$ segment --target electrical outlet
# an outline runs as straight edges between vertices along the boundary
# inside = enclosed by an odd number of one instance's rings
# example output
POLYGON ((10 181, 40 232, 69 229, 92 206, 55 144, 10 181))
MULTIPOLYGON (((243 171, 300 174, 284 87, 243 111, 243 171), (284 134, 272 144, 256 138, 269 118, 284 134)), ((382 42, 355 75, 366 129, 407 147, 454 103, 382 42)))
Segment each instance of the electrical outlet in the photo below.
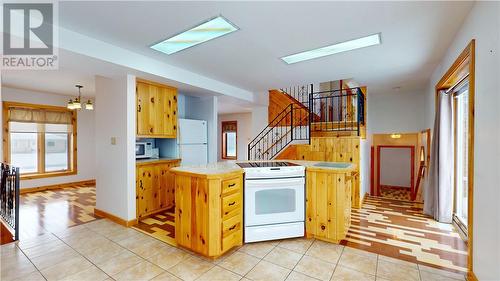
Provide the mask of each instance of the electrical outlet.
POLYGON ((116 137, 111 137, 111 145, 116 145, 116 137))

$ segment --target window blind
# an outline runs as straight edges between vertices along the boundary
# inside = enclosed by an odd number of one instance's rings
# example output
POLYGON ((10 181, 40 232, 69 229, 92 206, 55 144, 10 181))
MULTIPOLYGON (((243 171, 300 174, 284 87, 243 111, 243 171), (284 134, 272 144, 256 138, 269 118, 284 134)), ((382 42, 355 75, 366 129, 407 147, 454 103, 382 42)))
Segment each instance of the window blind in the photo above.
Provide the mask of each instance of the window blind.
POLYGON ((42 124, 64 124, 71 125, 72 121, 72 113, 68 111, 61 111, 46 109, 39 109, 16 107, 9 107, 9 122, 35 123, 42 124))

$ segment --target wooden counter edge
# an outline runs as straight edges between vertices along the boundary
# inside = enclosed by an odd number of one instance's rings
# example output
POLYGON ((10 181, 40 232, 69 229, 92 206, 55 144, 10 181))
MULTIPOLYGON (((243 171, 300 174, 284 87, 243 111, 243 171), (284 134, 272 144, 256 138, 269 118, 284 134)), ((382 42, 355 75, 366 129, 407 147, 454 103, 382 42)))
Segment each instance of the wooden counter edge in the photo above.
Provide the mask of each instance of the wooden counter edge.
POLYGON ((241 175, 244 173, 243 169, 236 169, 229 172, 211 173, 202 173, 185 171, 181 170, 177 170, 176 168, 171 168, 170 172, 175 175, 180 175, 193 177, 211 179, 223 178, 227 178, 241 175))
POLYGON ((136 162, 136 167, 140 166, 151 165, 159 164, 170 163, 180 162, 182 160, 180 159, 153 159, 155 160, 140 162, 136 162))

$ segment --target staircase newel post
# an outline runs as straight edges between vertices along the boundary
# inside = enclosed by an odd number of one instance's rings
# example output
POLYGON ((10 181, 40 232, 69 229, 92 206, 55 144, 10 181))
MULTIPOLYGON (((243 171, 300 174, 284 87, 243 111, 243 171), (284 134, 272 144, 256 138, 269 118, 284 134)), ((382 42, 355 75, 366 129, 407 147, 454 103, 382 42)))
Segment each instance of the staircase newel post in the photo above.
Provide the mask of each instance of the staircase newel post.
POLYGON ((20 172, 18 167, 16 167, 15 170, 15 206, 14 204, 15 212, 15 241, 19 241, 19 229, 20 225, 19 221, 20 201, 20 172))
POLYGON ((294 137, 294 127, 293 110, 293 104, 290 104, 290 111, 291 127, 291 141, 293 141, 294 137))
POLYGON ((357 88, 357 135, 360 136, 360 107, 361 101, 360 92, 360 88, 357 88))
POLYGON ((310 91, 308 99, 309 101, 309 108, 308 129, 309 133, 308 137, 309 141, 309 144, 311 144, 311 126, 313 122, 313 116, 314 112, 313 103, 313 93, 314 89, 313 88, 313 84, 310 84, 310 91))

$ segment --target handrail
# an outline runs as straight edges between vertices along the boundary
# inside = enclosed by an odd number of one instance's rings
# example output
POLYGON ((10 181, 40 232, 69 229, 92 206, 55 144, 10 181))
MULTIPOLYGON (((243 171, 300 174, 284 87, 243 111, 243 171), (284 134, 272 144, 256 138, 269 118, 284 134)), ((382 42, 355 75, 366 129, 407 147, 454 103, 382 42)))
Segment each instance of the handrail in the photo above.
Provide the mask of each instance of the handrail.
POLYGON ((15 241, 19 239, 19 222, 20 192, 20 177, 19 168, 11 166, 7 164, 1 163, 0 188, 0 216, 6 223, 9 226, 14 230, 14 239, 15 241))
MULTIPOLYGON (((351 88, 339 90, 323 91, 313 92, 313 86, 311 83, 309 93, 307 93, 307 101, 300 101, 300 103, 292 103, 279 112, 273 119, 248 145, 248 159, 271 159, 277 155, 290 143, 295 140, 310 140, 311 132, 319 129, 319 131, 331 131, 356 132, 358 136, 361 135, 361 126, 365 124, 364 107, 365 98, 360 88, 351 88), (298 120, 294 114, 300 114, 298 120)), ((282 92, 289 95, 293 98, 297 95, 297 91, 292 91, 292 94, 288 93, 282 88, 282 92)), ((304 90, 305 86, 302 87, 299 95, 304 96, 304 90)))

